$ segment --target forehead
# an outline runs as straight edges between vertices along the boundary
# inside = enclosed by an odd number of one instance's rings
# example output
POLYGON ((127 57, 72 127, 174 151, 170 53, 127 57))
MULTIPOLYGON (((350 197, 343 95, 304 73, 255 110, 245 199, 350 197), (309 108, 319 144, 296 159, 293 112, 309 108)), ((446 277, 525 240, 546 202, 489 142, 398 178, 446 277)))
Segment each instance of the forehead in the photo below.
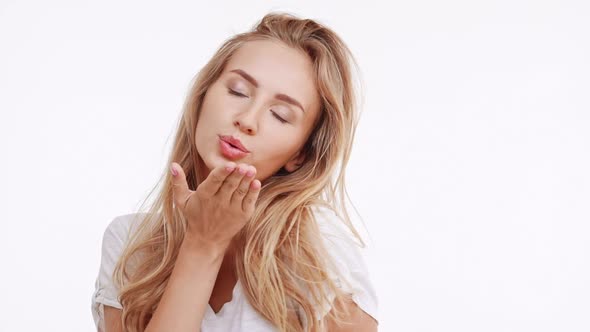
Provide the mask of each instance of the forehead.
POLYGON ((258 90, 265 91, 270 94, 281 93, 289 95, 301 102, 306 109, 316 107, 319 102, 319 97, 315 83, 315 77, 311 60, 304 52, 290 47, 278 41, 259 40, 246 42, 238 49, 231 58, 224 69, 224 74, 239 77, 238 74, 228 72, 235 69, 241 69, 253 77, 259 84, 258 90))

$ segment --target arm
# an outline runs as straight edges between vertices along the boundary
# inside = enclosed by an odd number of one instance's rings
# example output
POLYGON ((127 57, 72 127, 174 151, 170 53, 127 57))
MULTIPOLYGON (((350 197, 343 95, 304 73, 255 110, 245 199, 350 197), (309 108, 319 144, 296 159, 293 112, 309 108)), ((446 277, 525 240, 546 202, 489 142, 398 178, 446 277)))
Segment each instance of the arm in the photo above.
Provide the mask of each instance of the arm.
POLYGON ((348 299, 346 303, 347 308, 350 312, 350 316, 345 319, 347 323, 339 324, 332 319, 326 318, 327 322, 328 331, 349 332, 361 331, 372 332, 377 332, 377 328, 378 324, 376 320, 361 309, 352 299, 348 299))
POLYGON ((221 247, 206 247, 198 244, 189 237, 186 237, 182 244, 170 278, 161 300, 156 309, 152 318, 146 328, 146 332, 155 331, 194 331, 199 329, 223 259, 225 249, 221 247))
MULTIPOLYGON (((154 314, 145 331, 196 331, 201 324, 223 257, 224 248, 207 248, 196 245, 192 239, 187 237, 182 244, 172 273, 161 300, 154 314)), ((109 306, 104 306, 105 332, 122 332, 121 316, 122 310, 109 306)))
MULTIPOLYGON (((149 332, 170 331, 199 331, 214 286, 227 249, 235 235, 251 217, 261 188, 260 180, 255 180, 256 168, 243 164, 237 165, 232 162, 213 169, 204 181, 193 191, 189 189, 184 171, 180 165, 175 163, 171 166, 174 204, 179 208, 188 222, 186 231, 171 273, 161 298, 145 330, 149 332)), ((105 311, 105 323, 108 332, 121 332, 121 311, 112 307, 105 311)))
POLYGON ((184 171, 180 165, 173 163, 171 170, 173 177, 173 195, 175 205, 180 208, 187 221, 187 229, 171 274, 161 299, 146 329, 147 332, 162 331, 199 331, 220 268, 226 251, 235 235, 252 216, 261 185, 260 181, 254 179, 256 169, 247 165, 231 163, 214 168, 204 181, 193 191, 189 189, 184 171))
POLYGON ((121 323, 121 318, 122 310, 110 306, 104 305, 104 309, 105 331, 101 332, 121 332, 123 331, 121 323))

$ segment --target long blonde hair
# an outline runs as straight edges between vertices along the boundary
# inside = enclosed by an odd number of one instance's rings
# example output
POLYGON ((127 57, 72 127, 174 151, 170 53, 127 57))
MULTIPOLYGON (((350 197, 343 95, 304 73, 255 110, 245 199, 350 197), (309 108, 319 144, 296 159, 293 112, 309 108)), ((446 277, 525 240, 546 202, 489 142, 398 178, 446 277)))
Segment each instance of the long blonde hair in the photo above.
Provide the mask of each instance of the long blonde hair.
MULTIPOLYGON (((264 16, 250 31, 236 35, 225 41, 194 79, 183 108, 168 163, 174 161, 180 164, 186 172, 189 189, 195 190, 201 177, 198 173, 204 163, 194 146, 196 128, 203 99, 208 88, 220 75, 231 56, 246 42, 260 39, 280 41, 289 46, 305 52, 312 60, 316 83, 321 100, 320 116, 304 147, 307 156, 302 166, 290 174, 282 170, 264 181, 252 219, 236 236, 243 240, 243 246, 235 258, 237 275, 253 308, 282 331, 303 331, 306 324, 308 331, 324 331, 326 316, 342 322, 346 314, 343 300, 347 296, 330 274, 332 261, 322 242, 319 228, 312 210, 316 207, 325 207, 335 212, 362 244, 362 239, 351 223, 346 207, 345 169, 350 155, 358 118, 352 66, 358 67, 350 51, 341 39, 331 30, 313 20, 298 18, 291 14, 274 12, 264 16), (321 319, 318 316, 318 309, 327 307, 334 309, 321 319), (300 319, 293 319, 295 311, 300 319)), ((115 268, 114 279, 120 289, 119 299, 123 307, 122 320, 125 331, 143 331, 160 301, 172 271, 188 223, 173 202, 171 177, 167 167, 160 180, 148 197, 163 183, 154 201, 124 250, 115 268)))

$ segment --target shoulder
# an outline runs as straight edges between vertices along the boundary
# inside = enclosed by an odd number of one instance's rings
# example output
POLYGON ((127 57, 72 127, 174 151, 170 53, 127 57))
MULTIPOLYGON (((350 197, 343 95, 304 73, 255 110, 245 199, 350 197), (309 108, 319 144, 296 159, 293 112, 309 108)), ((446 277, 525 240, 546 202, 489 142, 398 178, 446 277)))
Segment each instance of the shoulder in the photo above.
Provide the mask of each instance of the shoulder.
POLYGON ((95 283, 95 290, 92 297, 92 312, 97 327, 104 327, 104 304, 121 310, 122 307, 118 298, 118 294, 119 290, 113 279, 113 271, 125 247, 130 236, 137 228, 145 216, 144 212, 115 216, 108 224, 105 229, 102 236, 101 257, 99 271, 95 283))
POLYGON ((316 219, 318 225, 324 236, 337 237, 349 239, 352 239, 353 235, 351 231, 345 224, 343 218, 337 215, 335 211, 326 207, 314 207, 312 210, 316 219))
POLYGON ((347 262, 345 264, 355 266, 363 263, 363 257, 366 248, 363 245, 346 224, 343 219, 332 210, 320 207, 314 209, 314 215, 322 238, 326 248, 334 259, 347 262))
POLYGON ((120 215, 113 218, 108 224, 104 230, 102 238, 101 255, 101 270, 103 273, 105 278, 109 277, 113 269, 132 234, 139 226, 146 215, 142 213, 134 213, 130 214, 120 215))
POLYGON ((102 255, 113 256, 120 253, 130 237, 137 229, 146 215, 145 213, 133 213, 131 214, 119 215, 113 218, 108 224, 104 230, 102 238, 102 255))
POLYGON ((378 321, 378 302, 377 293, 371 279, 369 269, 366 263, 366 258, 367 253, 366 249, 344 222, 345 221, 332 210, 323 208, 314 208, 313 212, 324 244, 333 264, 332 277, 341 288, 351 295, 353 300, 360 308, 371 316, 378 321))
POLYGON ((132 214, 120 215, 113 218, 109 223, 105 229, 102 238, 100 275, 104 284, 110 283, 114 268, 117 263, 131 236, 139 226, 144 218, 145 214, 136 213, 132 214))
POLYGON ((120 242, 124 242, 129 236, 139 225, 146 215, 145 213, 132 213, 130 214, 120 215, 113 218, 109 223, 105 229, 103 235, 103 239, 114 240, 120 242))

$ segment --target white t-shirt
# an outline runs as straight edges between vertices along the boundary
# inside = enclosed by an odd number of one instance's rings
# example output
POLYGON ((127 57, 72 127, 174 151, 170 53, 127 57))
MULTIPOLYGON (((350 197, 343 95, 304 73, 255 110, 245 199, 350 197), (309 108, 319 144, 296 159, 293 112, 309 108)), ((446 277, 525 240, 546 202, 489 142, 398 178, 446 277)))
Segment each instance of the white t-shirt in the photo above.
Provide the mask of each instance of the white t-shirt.
MULTIPOLYGON (((351 233, 340 221, 334 212, 323 208, 313 210, 317 220, 328 250, 335 262, 338 269, 349 284, 335 281, 348 292, 352 294, 353 301, 364 311, 378 321, 378 299, 374 288, 371 282, 363 256, 362 248, 352 240, 351 233)), ((122 309, 117 297, 118 289, 114 283, 112 277, 113 270, 131 232, 141 221, 141 214, 129 214, 115 217, 107 227, 103 235, 102 246, 101 263, 98 276, 95 283, 95 291, 92 296, 91 308, 97 331, 104 331, 104 305, 122 309)), ((239 332, 250 331, 263 332, 278 331, 273 325, 259 314, 248 302, 239 279, 233 290, 231 301, 224 304, 219 312, 215 313, 208 304, 201 326, 201 332, 239 332)), ((325 308, 323 314, 328 312, 330 308, 325 308)))

